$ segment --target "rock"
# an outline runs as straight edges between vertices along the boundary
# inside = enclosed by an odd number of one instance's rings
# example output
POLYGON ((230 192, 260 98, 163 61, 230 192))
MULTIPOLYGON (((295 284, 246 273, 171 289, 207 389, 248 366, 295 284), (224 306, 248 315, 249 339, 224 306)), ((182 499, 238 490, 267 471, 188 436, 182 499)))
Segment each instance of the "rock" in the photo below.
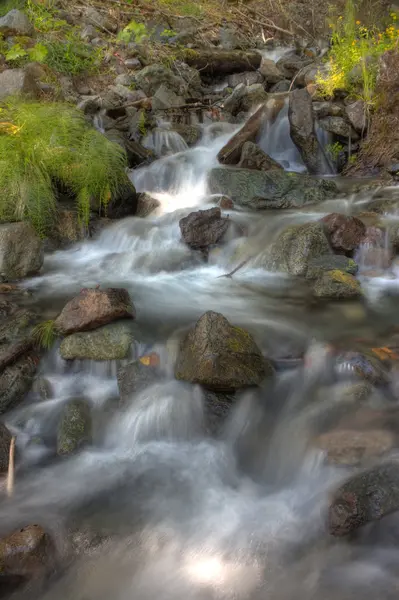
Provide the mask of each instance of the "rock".
POLYGON ((253 114, 243 126, 227 143, 219 152, 217 156, 218 160, 221 164, 233 165, 238 163, 241 157, 243 148, 245 143, 251 141, 255 141, 261 129, 265 119, 266 112, 264 106, 262 106, 253 114))
POLYGON ((255 84, 248 86, 241 84, 234 89, 232 94, 224 101, 224 107, 225 111, 229 112, 234 116, 235 116, 242 112, 246 113, 259 106, 265 104, 268 98, 268 95, 261 84, 255 84))
POLYGON ((142 66, 140 60, 137 58, 127 58, 124 62, 124 66, 130 70, 141 69, 142 66))
POLYGON ((95 38, 97 37, 97 31, 93 25, 89 24, 90 25, 85 26, 82 31, 80 36, 82 40, 86 41, 90 41, 95 38))
POLYGON ((321 128, 340 137, 349 138, 352 140, 357 140, 360 138, 356 132, 346 120, 341 117, 337 116, 328 116, 318 120, 318 123, 321 128))
POLYGON ((223 238, 229 226, 229 220, 221 216, 221 209, 216 207, 206 210, 201 210, 193 212, 179 221, 179 224, 183 240, 187 245, 194 249, 202 249, 219 243, 223 238))
POLYGON ((330 253, 315 258, 309 261, 306 276, 307 279, 316 279, 322 276, 327 271, 332 271, 337 270, 352 275, 356 275, 358 268, 357 263, 352 259, 342 255, 335 255, 330 253))
POLYGON ((232 200, 228 197, 226 196, 224 196, 219 200, 218 205, 222 210, 227 210, 234 209, 234 204, 232 200))
POLYGON ((55 548, 50 537, 41 526, 33 524, 24 527, 0 539, 0 565, 1 579, 3 584, 8 582, 15 584, 22 583, 30 579, 43 576, 48 568, 54 560, 54 556, 55 548))
POLYGON ((285 93, 289 91, 290 91, 291 86, 291 82, 288 80, 283 79, 285 80, 280 81, 274 85, 270 88, 270 93, 274 94, 285 93))
POLYGON ((262 58, 261 65, 260 63, 259 71, 264 78, 265 82, 269 84, 275 84, 279 82, 284 79, 284 76, 276 65, 274 61, 266 58, 262 58))
POLYGON ((0 275, 4 278, 12 280, 22 278, 37 273, 42 267, 44 256, 42 240, 38 236, 31 225, 26 222, 20 222, 0 225, 0 275))
POLYGON ((228 76, 227 81, 229 87, 234 88, 240 84, 244 84, 245 86, 249 86, 255 84, 262 83, 264 78, 260 72, 254 71, 248 71, 241 73, 236 73, 228 76))
POLYGON ((240 161, 237 166, 241 168, 268 171, 271 169, 281 169, 283 168, 278 162, 273 159, 254 143, 248 140, 243 146, 240 161))
POLYGON ((76 452, 84 446, 91 443, 92 437, 92 422, 90 406, 85 400, 74 400, 66 404, 60 417, 57 433, 57 454, 61 456, 69 455, 76 452))
POLYGON ((367 127, 366 107, 363 100, 358 100, 350 104, 345 107, 346 114, 353 128, 358 132, 364 132, 367 127))
POLYGON ((205 426, 209 434, 214 435, 219 433, 224 423, 232 410, 235 403, 234 395, 208 390, 204 390, 205 426))
POLYGON ((124 86, 128 87, 133 84, 134 80, 134 76, 124 73, 117 75, 114 82, 115 86, 121 85, 124 86))
POLYGON ((356 466, 370 459, 378 457, 392 450, 395 444, 395 440, 394 436, 391 432, 384 430, 371 430, 367 431, 347 430, 336 430, 324 434, 318 437, 315 443, 317 447, 326 452, 327 461, 332 464, 351 466, 356 466))
POLYGON ((361 241, 361 244, 368 246, 381 247, 385 247, 387 236, 387 232, 381 228, 376 226, 368 226, 366 228, 364 236, 361 241))
POLYGON ((135 79, 137 87, 144 91, 147 96, 153 96, 162 85, 166 86, 171 91, 178 95, 184 95, 186 88, 186 84, 182 78, 176 76, 172 71, 172 70, 160 64, 151 64, 135 74, 135 79))
POLYGON ((144 218, 146 217, 161 207, 161 202, 153 197, 146 193, 143 193, 139 195, 137 206, 136 216, 144 218))
POLYGON ((208 179, 208 186, 210 193, 227 195, 237 204, 259 210, 271 208, 293 208, 319 202, 334 197, 337 193, 337 188, 332 181, 311 179, 311 176, 283 171, 282 169, 273 169, 266 172, 246 169, 219 167, 211 170, 208 179))
POLYGON ((254 259, 254 266, 264 268, 268 270, 284 272, 293 275, 306 275, 310 261, 329 251, 329 247, 328 242, 322 227, 319 223, 306 223, 304 224, 291 226, 281 232, 276 239, 267 250, 254 259))
POLYGON ((314 293, 316 297, 323 298, 332 298, 339 299, 346 298, 348 299, 361 297, 361 288, 359 283, 354 276, 336 269, 324 273, 318 278, 314 284, 314 293))
POLYGON ((63 335, 67 335, 81 331, 87 331, 95 329, 116 320, 126 318, 135 318, 135 309, 127 291, 122 288, 108 288, 103 290, 90 288, 85 288, 81 290, 80 294, 67 303, 62 311, 55 321, 55 327, 57 331, 63 335))
POLYGON ((195 125, 173 124, 173 131, 177 132, 183 139, 189 147, 194 145, 201 139, 202 133, 201 128, 195 125))
POLYGON ((324 168, 323 155, 314 128, 314 119, 312 107, 312 99, 306 89, 294 90, 290 95, 289 108, 290 135, 292 140, 297 147, 300 153, 302 158, 310 173, 315 174, 322 173, 324 168))
POLYGON ((344 536, 371 522, 379 520, 385 516, 399 509, 399 462, 388 462, 352 476, 333 493, 328 513, 328 523, 330 534, 337 536, 344 536))
POLYGON ((0 422, 0 473, 3 474, 8 472, 9 456, 10 446, 12 437, 10 432, 4 424, 0 422))
POLYGON ((317 102, 313 102, 312 105, 313 111, 315 115, 318 119, 323 119, 321 118, 332 116, 337 117, 341 117, 343 114, 343 108, 339 105, 332 102, 324 101, 317 102))
POLYGON ((7 13, 4 17, 0 18, 0 33, 5 37, 16 35, 17 36, 31 36, 34 32, 33 26, 29 20, 25 13, 17 9, 13 9, 7 13))
POLYGON ((153 96, 152 101, 152 108, 154 111, 168 109, 174 107, 178 107, 184 105, 184 98, 176 94, 170 89, 166 85, 162 84, 157 90, 153 96))
POLYGON ((7 69, 0 73, 0 101, 10 96, 25 95, 36 98, 40 95, 40 87, 35 79, 30 72, 23 69, 7 69))
POLYGON ((11 365, 6 367, 0 377, 0 415, 14 407, 23 400, 25 396, 32 386, 34 376, 36 372, 38 362, 38 358, 32 354, 19 359, 11 365))
POLYGON ((138 95, 136 90, 132 90, 127 86, 120 84, 116 84, 118 85, 113 85, 109 86, 109 90, 117 96, 124 102, 134 102, 140 99, 138 95))
POLYGON ((80 241, 88 237, 89 231, 80 221, 76 210, 59 210, 57 213, 57 219, 53 229, 51 232, 51 240, 61 247, 80 241))
POLYGON ((101 13, 94 8, 90 7, 85 10, 85 19, 86 23, 90 24, 102 30, 108 31, 115 32, 117 28, 112 21, 108 19, 101 13))
POLYGON ((342 375, 348 374, 350 378, 355 377, 373 385, 384 385, 388 383, 389 378, 386 365, 374 354, 372 355, 368 353, 350 350, 352 351, 343 351, 337 355, 335 359, 336 367, 336 371, 342 375))
POLYGON ((234 73, 240 73, 251 69, 256 70, 260 66, 261 60, 261 56, 258 52, 250 51, 220 50, 216 48, 208 49, 205 48, 196 50, 188 49, 182 49, 181 59, 189 65, 200 71, 202 75, 228 75, 234 73))
POLYGON ((260 385, 266 376, 271 376, 273 372, 272 364, 265 360, 251 335, 243 329, 232 326, 226 318, 219 313, 208 311, 199 319, 194 328, 190 330, 181 343, 175 368, 175 377, 178 379, 200 384, 206 388, 218 391, 232 391, 249 386, 260 385))
POLYGON ((320 219, 323 225, 332 248, 337 252, 345 254, 353 252, 360 244, 366 232, 366 228, 363 222, 358 218, 336 213, 332 213, 320 219))
MULTIPOLYGON (((137 209, 138 195, 132 183, 127 179, 126 183, 120 185, 117 191, 113 194, 104 211, 107 218, 114 219, 118 219, 135 214, 137 209)), ((135 149, 136 149, 134 142, 128 141, 126 148, 129 161, 131 160, 131 155, 129 158, 129 149, 133 144, 135 149)), ((97 207, 97 211, 101 212, 101 207, 97 207)))
POLYGON ((295 75, 305 67, 314 63, 312 58, 301 57, 295 54, 287 54, 279 59, 276 64, 277 67, 286 78, 292 80, 295 75))
POLYGON ((130 396, 140 391, 156 382, 160 379, 161 375, 160 369, 158 364, 154 365, 151 364, 147 365, 143 364, 140 360, 136 360, 120 368, 117 373, 117 378, 121 402, 124 403, 129 400, 130 396))
POLYGON ((107 360, 120 360, 128 357, 131 346, 134 340, 131 326, 131 322, 117 321, 119 322, 109 324, 89 332, 81 332, 70 335, 63 340, 60 347, 60 353, 63 359, 68 360, 83 359, 100 361, 107 360))

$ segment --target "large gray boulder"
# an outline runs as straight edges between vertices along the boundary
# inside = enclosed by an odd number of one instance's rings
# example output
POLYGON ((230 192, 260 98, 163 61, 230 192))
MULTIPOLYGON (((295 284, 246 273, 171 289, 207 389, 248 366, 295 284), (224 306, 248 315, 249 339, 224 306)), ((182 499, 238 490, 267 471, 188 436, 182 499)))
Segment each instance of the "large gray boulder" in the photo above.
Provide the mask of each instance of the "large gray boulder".
POLYGON ((343 118, 339 116, 326 116, 326 117, 319 119, 318 123, 321 128, 328 132, 343 138, 349 138, 353 140, 358 140, 359 136, 356 131, 352 128, 351 124, 343 118))
POLYGON ((184 242, 193 249, 203 249, 216 244, 222 240, 228 229, 229 225, 229 220, 221 215, 221 211, 219 207, 215 207, 207 210, 200 210, 191 213, 179 221, 179 225, 184 242))
POLYGON ((57 451, 58 455, 63 456, 72 454, 91 442, 92 438, 92 421, 90 405, 84 400, 74 400, 65 405, 60 418, 57 433, 57 451))
POLYGON ((83 359, 100 361, 107 360, 120 360, 128 357, 131 346, 134 340, 131 321, 121 321, 109 324, 92 331, 75 333, 65 338, 62 342, 60 348, 60 355, 66 360, 83 359))
POLYGON ((275 84, 279 82, 284 79, 284 76, 273 60, 265 58, 262 58, 261 64, 259 68, 259 71, 264 78, 266 83, 271 84, 275 84))
POLYGON ((198 321, 194 327, 190 330, 181 343, 175 369, 175 375, 177 379, 200 384, 206 388, 218 391, 232 391, 250 386, 259 385, 265 377, 273 374, 273 369, 270 363, 264 359, 252 336, 242 328, 231 325, 227 319, 219 313, 208 310, 198 321))
POLYGON ((187 87, 186 83, 182 78, 175 75, 172 70, 160 64, 151 64, 135 74, 135 79, 137 87, 143 90, 147 96, 153 96, 162 85, 178 95, 184 95, 187 87))
POLYGON ((351 299, 361 297, 361 286, 357 279, 351 274, 335 269, 324 273, 317 279, 314 285, 314 293, 316 297, 330 299, 351 299))
POLYGON ((0 33, 5 37, 13 35, 22 36, 29 36, 33 34, 34 30, 33 26, 26 14, 21 11, 17 9, 13 9, 7 13, 4 17, 0 18, 0 33))
POLYGON ((44 256, 43 245, 42 241, 28 222, 19 222, 0 225, 0 276, 8 280, 16 280, 37 273, 42 267, 44 256))
POLYGON ((239 205, 259 210, 273 208, 292 208, 320 202, 334 197, 337 193, 336 185, 331 181, 314 179, 307 175, 284 171, 280 169, 272 169, 268 171, 261 171, 228 167, 217 167, 211 170, 208 180, 209 193, 226 195, 239 205))
POLYGON ((292 140, 297 147, 306 166, 311 174, 323 173, 324 167, 324 158, 315 131, 313 110, 312 109, 312 101, 311 97, 306 89, 297 89, 290 94, 289 109, 290 134, 292 140))
POLYGON ((20 69, 7 69, 0 73, 0 101, 10 96, 25 95, 32 97, 38 97, 41 91, 37 82, 30 70, 20 69))

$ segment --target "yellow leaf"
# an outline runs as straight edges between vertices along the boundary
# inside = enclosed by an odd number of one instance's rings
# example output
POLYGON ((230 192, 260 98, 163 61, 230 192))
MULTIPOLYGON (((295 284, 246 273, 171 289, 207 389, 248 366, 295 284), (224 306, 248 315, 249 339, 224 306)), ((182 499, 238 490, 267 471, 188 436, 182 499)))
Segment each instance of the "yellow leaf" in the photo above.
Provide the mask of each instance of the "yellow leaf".
POLYGON ((153 366, 151 367, 159 366, 160 362, 159 354, 155 353, 150 353, 150 354, 140 357, 139 360, 143 365, 148 366, 153 366))
POLYGON ((399 359, 399 355, 397 354, 392 350, 386 347, 383 347, 379 348, 373 348, 371 349, 373 353, 377 355, 380 360, 395 360, 399 359))

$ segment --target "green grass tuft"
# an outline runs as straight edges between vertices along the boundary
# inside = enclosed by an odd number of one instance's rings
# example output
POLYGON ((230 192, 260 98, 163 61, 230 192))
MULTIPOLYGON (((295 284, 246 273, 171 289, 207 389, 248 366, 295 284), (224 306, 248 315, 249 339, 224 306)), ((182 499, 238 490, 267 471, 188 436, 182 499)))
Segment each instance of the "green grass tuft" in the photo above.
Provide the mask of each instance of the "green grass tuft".
POLYGON ((41 348, 48 350, 52 347, 57 337, 54 320, 50 320, 40 323, 34 327, 32 331, 32 335, 34 339, 36 344, 41 348))

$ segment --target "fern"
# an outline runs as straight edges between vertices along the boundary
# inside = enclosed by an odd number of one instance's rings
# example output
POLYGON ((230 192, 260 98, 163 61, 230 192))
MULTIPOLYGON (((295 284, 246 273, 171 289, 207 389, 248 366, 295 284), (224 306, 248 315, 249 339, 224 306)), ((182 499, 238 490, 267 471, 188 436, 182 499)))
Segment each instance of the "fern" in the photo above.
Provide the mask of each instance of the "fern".
POLYGON ((40 323, 33 328, 32 332, 32 336, 36 344, 40 347, 47 350, 51 348, 55 341, 57 336, 54 320, 50 320, 40 323))
POLYGON ((120 146, 111 142, 88 124, 81 112, 67 105, 57 103, 51 104, 27 102, 14 99, 4 106, 0 113, 0 220, 7 221, 29 219, 40 235, 45 236, 55 219, 57 207, 57 186, 68 189, 75 197, 82 224, 88 225, 91 207, 100 208, 106 206, 110 199, 127 180, 125 153, 120 146))

